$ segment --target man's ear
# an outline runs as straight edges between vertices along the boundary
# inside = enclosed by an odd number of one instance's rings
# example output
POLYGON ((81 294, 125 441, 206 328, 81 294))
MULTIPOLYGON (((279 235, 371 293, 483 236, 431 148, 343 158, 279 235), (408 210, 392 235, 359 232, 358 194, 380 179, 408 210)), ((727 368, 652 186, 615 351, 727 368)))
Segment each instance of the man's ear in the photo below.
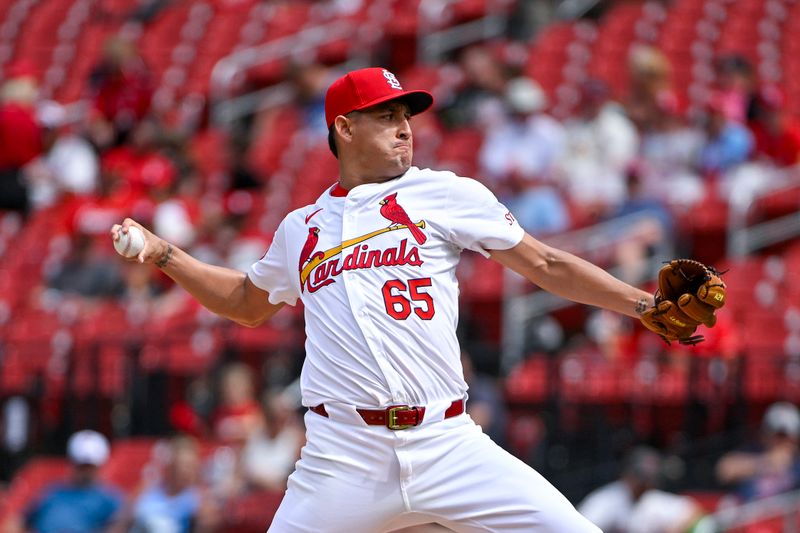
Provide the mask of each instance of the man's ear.
POLYGON ((352 127, 353 123, 352 120, 342 115, 340 115, 335 118, 334 127, 338 133, 341 139, 346 142, 350 142, 352 138, 352 127))

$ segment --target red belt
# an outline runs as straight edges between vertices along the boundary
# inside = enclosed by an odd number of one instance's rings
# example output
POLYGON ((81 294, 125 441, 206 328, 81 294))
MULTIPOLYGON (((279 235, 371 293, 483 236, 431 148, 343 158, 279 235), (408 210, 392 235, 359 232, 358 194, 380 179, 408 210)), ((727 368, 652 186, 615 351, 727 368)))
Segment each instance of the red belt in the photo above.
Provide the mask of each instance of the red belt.
MULTIPOLYGON (((426 408, 424 407, 414 407, 406 405, 389 406, 383 409, 365 409, 357 408, 356 410, 367 425, 380 426, 385 426, 390 429, 395 430, 399 430, 420 425, 423 420, 426 408)), ((453 417, 461 414, 465 411, 465 403, 463 399, 459 399, 452 402, 443 415, 445 419, 453 417)), ((323 404, 308 408, 313 412, 324 417, 329 417, 323 404)))

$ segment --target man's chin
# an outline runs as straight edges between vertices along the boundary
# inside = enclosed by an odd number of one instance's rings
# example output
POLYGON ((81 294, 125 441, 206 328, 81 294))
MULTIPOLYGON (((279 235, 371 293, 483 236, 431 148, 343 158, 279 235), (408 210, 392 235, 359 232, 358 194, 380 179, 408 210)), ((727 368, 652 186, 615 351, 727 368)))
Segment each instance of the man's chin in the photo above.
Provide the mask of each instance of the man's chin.
POLYGON ((407 171, 411 167, 412 161, 412 154, 410 151, 405 153, 401 153, 398 158, 398 164, 403 170, 403 172, 407 171))
POLYGON ((408 161, 401 162, 403 163, 399 165, 398 166, 398 170, 396 175, 401 175, 408 171, 408 170, 411 166, 411 163, 409 159, 408 161))
POLYGON ((396 176, 404 173, 410 168, 411 164, 411 159, 410 155, 400 155, 402 156, 395 157, 391 159, 389 165, 391 168, 391 175, 396 176))

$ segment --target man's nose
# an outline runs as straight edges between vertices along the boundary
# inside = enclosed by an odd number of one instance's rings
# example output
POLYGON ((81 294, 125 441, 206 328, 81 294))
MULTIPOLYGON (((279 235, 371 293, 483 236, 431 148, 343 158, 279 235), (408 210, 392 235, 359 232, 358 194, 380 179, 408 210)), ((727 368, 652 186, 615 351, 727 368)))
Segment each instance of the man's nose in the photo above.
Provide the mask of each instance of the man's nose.
POLYGON ((398 128, 397 137, 403 140, 408 140, 411 136, 411 130, 410 123, 408 119, 404 119, 398 128))

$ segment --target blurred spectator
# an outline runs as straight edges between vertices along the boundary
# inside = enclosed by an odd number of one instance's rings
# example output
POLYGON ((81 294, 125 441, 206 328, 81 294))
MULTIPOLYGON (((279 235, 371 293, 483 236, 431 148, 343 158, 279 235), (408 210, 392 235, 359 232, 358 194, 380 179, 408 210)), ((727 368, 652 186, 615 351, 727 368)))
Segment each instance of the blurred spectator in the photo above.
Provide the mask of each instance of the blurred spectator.
POLYGON ((99 158, 93 145, 78 131, 76 126, 67 123, 68 118, 63 107, 53 102, 46 105, 41 105, 38 114, 45 133, 44 141, 45 152, 32 164, 27 167, 26 171, 31 187, 31 200, 34 208, 42 208, 53 204, 65 194, 69 195, 86 196, 93 194, 97 190, 99 179, 99 158))
POLYGON ((43 149, 43 132, 37 120, 35 105, 38 98, 39 83, 32 65, 25 62, 11 64, 5 71, 6 79, 0 88, 0 209, 11 210, 26 214, 30 207, 28 187, 23 170, 24 166, 39 156, 43 149))
POLYGON ((569 228, 571 222, 568 208, 563 198, 554 187, 527 180, 517 175, 512 175, 506 184, 507 190, 501 196, 501 200, 525 230, 531 234, 542 235, 560 232, 569 228))
POLYGON ((541 112, 546 106, 546 97, 540 86, 528 78, 517 78, 508 82, 505 100, 508 116, 494 127, 488 129, 480 154, 483 175, 492 182, 497 194, 526 230, 538 234, 554 233, 566 229, 569 225, 569 214, 564 201, 551 183, 551 172, 555 161, 563 150, 563 130, 558 122, 541 112))
POLYGON ((494 128, 488 129, 480 154, 480 161, 484 174, 495 189, 506 185, 511 177, 532 181, 551 181, 554 164, 564 151, 565 136, 562 124, 543 112, 547 106, 547 98, 541 87, 534 81, 528 78, 516 78, 508 83, 504 100, 508 112, 504 120, 494 128))
POLYGON ((754 77, 752 67, 745 57, 737 55, 727 55, 718 58, 715 65, 717 85, 715 91, 718 95, 722 111, 728 120, 740 123, 747 123, 747 115, 750 104, 754 77))
POLYGON ((198 481, 200 470, 200 456, 197 442, 192 438, 184 436, 177 436, 170 441, 161 479, 157 484, 144 490, 133 505, 130 528, 130 533, 199 533, 213 531, 218 519, 218 512, 212 501, 203 495, 203 490, 198 481))
POLYGON ((263 424, 248 439, 242 451, 241 460, 242 473, 247 483, 256 488, 279 491, 285 490, 288 477, 294 469, 294 465, 300 457, 300 450, 305 441, 303 425, 297 414, 296 407, 290 403, 286 397, 276 393, 266 393, 263 402, 263 424))
POLYGON ((580 512, 606 533, 687 533, 702 515, 701 509, 689 498, 669 493, 657 489, 662 469, 662 460, 658 452, 650 448, 641 447, 633 450, 627 458, 620 479, 597 489, 588 495, 577 507, 580 512))
POLYGON ((671 66, 666 56, 658 49, 645 45, 634 45, 629 52, 628 67, 630 79, 630 89, 625 106, 628 116, 640 131, 647 131, 651 129, 657 124, 658 114, 658 100, 662 92, 671 92, 671 66))
POLYGON ((67 454, 72 466, 70 478, 66 482, 48 489, 38 497, 26 514, 25 523, 28 530, 38 533, 59 533, 67 531, 71 533, 94 533, 108 530, 118 518, 122 502, 121 496, 115 489, 101 485, 97 479, 98 468, 104 464, 109 457, 110 449, 109 444, 105 437, 95 431, 83 430, 72 435, 68 441, 67 454))
POLYGON ((781 167, 792 166, 800 162, 800 124, 786 115, 783 109, 785 100, 780 90, 773 86, 766 86, 760 90, 754 105, 753 120, 750 125, 752 131, 755 138, 755 156, 768 161, 781 167))
POLYGON ((689 207, 704 197, 705 193, 704 183, 696 170, 696 162, 704 141, 702 132, 688 124, 680 112, 677 99, 672 93, 664 92, 657 100, 659 117, 653 128, 643 133, 640 148, 640 156, 634 168, 640 179, 641 193, 644 197, 658 199, 678 208, 689 207))
POLYGON ((581 205, 596 205, 601 207, 618 206, 627 198, 626 171, 636 155, 640 143, 636 128, 619 105, 610 100, 610 89, 603 81, 591 80, 581 86, 581 98, 579 114, 565 123, 566 139, 566 151, 559 161, 559 169, 563 175, 570 198, 581 205))
POLYGON ((219 388, 220 404, 212 415, 212 432, 215 438, 224 443, 241 446, 260 426, 262 417, 261 408, 255 394, 254 374, 248 366, 242 363, 232 363, 222 370, 219 388))
POLYGON ((752 448, 728 453, 721 458, 717 464, 716 471, 718 480, 723 484, 735 486, 735 496, 740 500, 745 502, 767 497, 800 488, 800 454, 798 454, 798 443, 800 439, 800 413, 795 405, 787 402, 776 402, 768 408, 762 420, 761 442, 752 448))
POLYGON ((146 320, 156 321, 173 317, 181 313, 189 313, 193 310, 191 302, 184 291, 180 290, 169 278, 150 269, 144 268, 136 262, 126 262, 121 264, 121 273, 124 283, 124 291, 120 298, 121 302, 125 305, 129 319, 135 322, 146 320))
POLYGON ((726 117, 724 103, 716 94, 712 94, 707 102, 706 109, 707 113, 704 124, 704 128, 706 136, 705 143, 699 155, 698 165, 702 173, 708 177, 718 177, 723 175, 748 159, 753 149, 753 137, 750 131, 742 124, 731 121, 726 117))
POLYGON ((467 412, 476 424, 480 426, 487 435, 496 443, 505 447, 506 441, 507 421, 508 417, 501 389, 497 382, 489 376, 476 372, 469 354, 462 351, 461 360, 465 380, 469 388, 469 399, 467 403, 467 412))
POLYGON ((121 179, 125 187, 131 189, 135 195, 157 195, 161 198, 168 197, 169 190, 177 178, 178 170, 173 161, 161 152, 162 140, 160 136, 160 123, 153 117, 148 117, 135 126, 131 135, 130 143, 108 151, 103 156, 103 169, 121 179))
POLYGON ((148 112, 153 92, 153 84, 150 72, 132 42, 120 37, 109 39, 104 45, 102 58, 92 71, 89 80, 92 95, 94 112, 98 115, 93 128, 95 143, 101 147, 123 142, 136 125, 148 112))
POLYGON ((102 157, 103 178, 116 189, 113 196, 126 207, 129 214, 135 205, 140 217, 152 224, 153 228, 178 246, 189 247, 193 244, 197 231, 195 227, 200 216, 197 199, 198 193, 197 187, 198 183, 189 167, 184 168, 183 176, 179 167, 180 149, 171 151, 173 158, 167 152, 159 121, 150 115, 134 127, 129 143, 109 150, 102 157))
POLYGON ((487 46, 478 44, 466 48, 460 52, 457 62, 465 78, 463 86, 455 92, 451 101, 439 103, 443 108, 441 114, 443 124, 450 129, 480 125, 487 127, 493 126, 502 113, 502 102, 510 76, 507 67, 494 56, 487 46))
POLYGON ((186 387, 184 398, 177 401, 171 405, 169 413, 170 424, 174 430, 198 438, 203 438, 207 436, 208 432, 206 421, 210 416, 213 405, 213 393, 209 378, 205 373, 193 379, 186 387))
POLYGON ((325 93, 333 80, 329 68, 316 62, 292 64, 287 75, 295 88, 295 100, 301 112, 304 132, 313 140, 327 140, 328 130, 325 120, 324 105, 325 93))
POLYGON ((73 239, 71 252, 64 262, 57 266, 53 274, 48 277, 48 285, 53 288, 69 294, 79 295, 88 298, 120 297, 126 288, 121 274, 119 260, 108 255, 107 250, 101 250, 97 241, 93 240, 91 236, 79 232, 73 239))

